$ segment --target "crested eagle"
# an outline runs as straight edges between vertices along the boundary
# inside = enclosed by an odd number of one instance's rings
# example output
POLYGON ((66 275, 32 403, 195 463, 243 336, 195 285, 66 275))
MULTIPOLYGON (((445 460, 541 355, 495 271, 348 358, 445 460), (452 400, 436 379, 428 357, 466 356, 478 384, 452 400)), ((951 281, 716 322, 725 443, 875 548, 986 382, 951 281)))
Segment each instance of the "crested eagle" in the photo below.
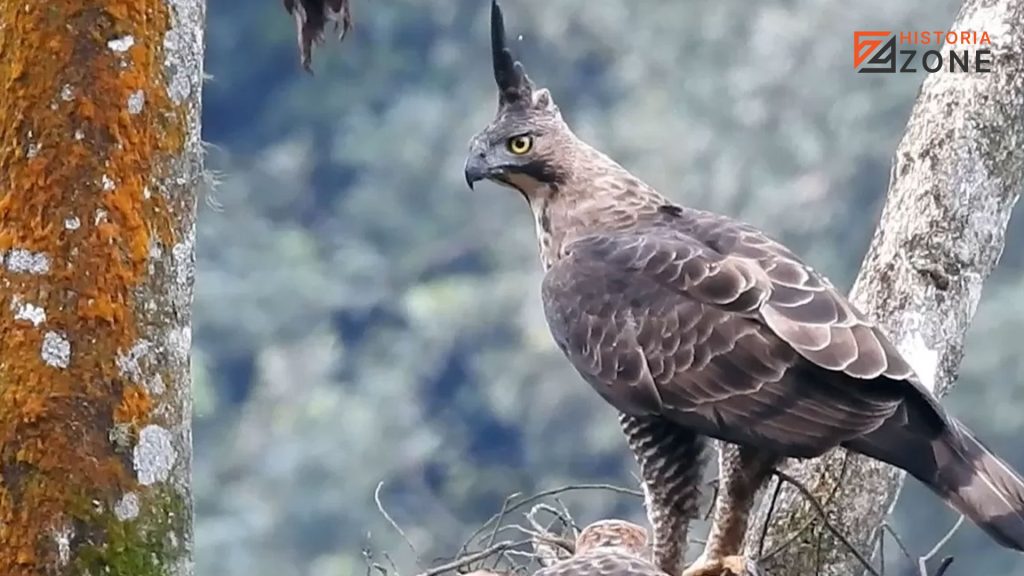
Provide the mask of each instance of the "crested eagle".
POLYGON ((653 562, 669 575, 712 575, 745 563, 741 553, 747 519, 757 491, 776 464, 786 457, 812 458, 839 446, 903 469, 1004 546, 1024 551, 1024 481, 1009 465, 986 448, 971 431, 944 410, 883 332, 825 279, 791 251, 756 228, 726 216, 677 205, 575 134, 563 119, 548 89, 536 87, 507 47, 501 8, 492 0, 491 23, 493 69, 499 97, 495 119, 471 139, 464 172, 468 185, 486 179, 519 191, 534 215, 544 273, 542 303, 553 340, 578 372, 620 415, 620 422, 640 468, 647 513, 653 529, 653 562), (722 464, 722 485, 712 532, 701 557, 684 571, 682 566, 688 525, 695 515, 707 437, 739 445, 722 464))

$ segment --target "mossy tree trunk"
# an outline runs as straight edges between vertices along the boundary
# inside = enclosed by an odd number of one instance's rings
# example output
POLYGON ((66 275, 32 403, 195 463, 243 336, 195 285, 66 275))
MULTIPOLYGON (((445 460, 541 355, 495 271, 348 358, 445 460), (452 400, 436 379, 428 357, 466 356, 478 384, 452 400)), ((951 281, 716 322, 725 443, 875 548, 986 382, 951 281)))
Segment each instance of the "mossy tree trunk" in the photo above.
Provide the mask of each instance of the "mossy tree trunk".
MULTIPOLYGON (((881 221, 852 292, 852 300, 881 325, 932 391, 941 396, 954 384, 963 353, 963 340, 981 295, 982 284, 996 265, 1004 244, 1007 223, 1024 181, 1024 0, 966 0, 951 30, 987 31, 991 35, 992 73, 933 73, 926 78, 893 163, 887 201, 881 221)), ((905 475, 894 468, 838 449, 822 458, 792 464, 786 471, 802 481, 825 507, 831 521, 866 558, 872 558, 882 526, 899 493, 905 475)), ((866 572, 863 566, 823 523, 817 511, 793 488, 784 485, 768 525, 762 551, 772 557, 760 563, 769 575, 821 574, 827 576, 852 576, 866 572)), ((748 552, 757 557, 761 534, 775 486, 773 481, 748 534, 748 552)))
POLYGON ((199 126, 204 0, 6 0, 0 3, 0 362, 0 574, 6 576, 81 575, 138 576, 191 574, 190 313, 194 272, 194 231, 197 189, 201 176, 199 126))

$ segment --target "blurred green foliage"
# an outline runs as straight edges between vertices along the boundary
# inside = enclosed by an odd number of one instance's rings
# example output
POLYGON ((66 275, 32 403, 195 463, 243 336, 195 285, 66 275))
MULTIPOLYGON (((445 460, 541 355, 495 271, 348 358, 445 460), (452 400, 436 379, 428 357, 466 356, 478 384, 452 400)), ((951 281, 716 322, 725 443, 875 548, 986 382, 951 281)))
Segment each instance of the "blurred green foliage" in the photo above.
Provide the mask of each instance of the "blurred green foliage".
MULTIPOLYGON (((461 171, 467 141, 494 113, 485 0, 353 0, 357 27, 342 47, 331 41, 314 56, 315 78, 300 70, 292 21, 274 0, 209 3, 204 131, 217 180, 200 215, 195 352, 195 469, 198 574, 225 576, 344 576, 365 572, 360 549, 388 550, 405 574, 415 572, 412 555, 376 511, 372 491, 383 480, 382 498, 426 561, 452 552, 508 495, 587 480, 633 485, 633 465, 611 410, 575 375, 551 343, 538 303, 540 274, 532 222, 519 196, 489 185, 466 190, 461 171)), ((922 75, 855 75, 851 63, 853 29, 945 29, 958 7, 952 0, 867 0, 673 1, 507 0, 508 22, 531 77, 551 90, 576 131, 679 202, 741 216, 790 244, 839 285, 850 286, 878 218, 891 160, 922 75)), ((947 402, 1010 460, 1024 467, 1024 362, 1018 337, 1024 317, 1024 228, 1016 218, 1000 270, 988 285, 971 335, 960 385, 947 402)), ((907 490, 896 513, 898 528, 919 554, 955 519, 941 503, 914 485, 907 490)), ((1019 556, 995 548, 975 528, 965 528, 948 548, 976 573, 1024 572, 1019 556)), ((591 492, 566 499, 581 522, 612 515, 642 520, 641 504, 629 497, 591 492)))

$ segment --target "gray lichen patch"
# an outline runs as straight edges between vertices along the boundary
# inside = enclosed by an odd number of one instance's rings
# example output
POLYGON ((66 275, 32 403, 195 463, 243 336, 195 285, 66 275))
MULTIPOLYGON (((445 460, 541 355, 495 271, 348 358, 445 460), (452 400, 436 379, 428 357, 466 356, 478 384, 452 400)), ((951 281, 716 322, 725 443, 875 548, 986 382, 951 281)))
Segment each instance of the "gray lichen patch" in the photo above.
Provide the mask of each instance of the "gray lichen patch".
POLYGON ((177 458, 177 453, 173 445, 172 433, 158 425, 148 425, 139 432, 139 438, 133 452, 133 463, 139 483, 143 485, 149 485, 167 480, 177 458))
POLYGON ((151 239, 148 256, 151 261, 150 264, 152 266, 163 257, 163 247, 159 241, 155 238, 151 239))
POLYGON ((143 90, 139 89, 131 93, 128 98, 127 107, 129 114, 136 115, 142 112, 145 104, 145 94, 143 90))
POLYGON ((177 284, 184 285, 188 283, 194 251, 191 236, 185 241, 177 244, 172 248, 172 252, 177 284))
POLYGON ((183 359, 188 357, 191 349, 191 343, 192 335, 190 326, 186 325, 168 331, 166 342, 167 348, 170 355, 178 359, 183 359))
POLYGON ((40 252, 34 252, 20 248, 16 248, 8 251, 4 264, 9 271, 15 273, 24 273, 40 275, 50 272, 50 258, 47 254, 40 252))
POLYGON ((198 90, 201 82, 202 60, 202 35, 204 15, 204 3, 199 0, 166 0, 172 10, 172 28, 165 34, 164 43, 165 62, 164 66, 167 77, 167 92, 173 103, 178 104, 186 102, 194 91, 198 90))
POLYGON ((66 368, 70 364, 71 350, 71 345, 64 334, 54 331, 47 331, 44 335, 41 350, 41 357, 46 365, 56 368, 66 368))
POLYGON ((31 303, 25 302, 19 297, 15 297, 12 301, 11 307, 14 312, 14 318, 17 320, 23 320, 31 322, 34 326, 38 326, 46 321, 46 314, 44 309, 31 303))
POLYGON ((160 374, 156 374, 145 381, 144 386, 148 393, 152 396, 160 396, 165 392, 166 388, 162 377, 160 374))
POLYGON ((132 438, 132 429, 130 424, 126 423, 116 423, 108 430, 108 439, 118 453, 126 452, 131 446, 132 438))
POLYGON ((128 350, 119 352, 115 362, 121 375, 134 382, 140 382, 143 378, 143 372, 139 362, 151 351, 151 344, 148 340, 140 339, 128 350))
POLYGON ((135 43, 135 38, 131 35, 127 35, 112 39, 107 42, 108 48, 112 51, 120 53, 127 52, 135 43))
POLYGON ((114 505, 114 513, 118 520, 123 521, 134 519, 139 515, 140 509, 139 496, 133 492, 128 492, 114 505))
POLYGON ((71 556, 71 542, 74 536, 74 528, 68 524, 62 527, 54 530, 53 535, 54 542, 57 549, 57 558, 60 566, 65 566, 69 564, 71 556))

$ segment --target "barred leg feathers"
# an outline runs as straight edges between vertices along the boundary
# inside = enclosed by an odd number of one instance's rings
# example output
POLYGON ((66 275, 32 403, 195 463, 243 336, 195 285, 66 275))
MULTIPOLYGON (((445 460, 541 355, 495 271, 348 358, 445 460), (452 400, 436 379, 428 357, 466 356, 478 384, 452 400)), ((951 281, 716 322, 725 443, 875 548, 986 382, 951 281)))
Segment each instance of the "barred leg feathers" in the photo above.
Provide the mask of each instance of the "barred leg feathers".
POLYGON ((628 443, 639 465, 648 517, 652 527, 652 548, 653 562, 669 576, 680 576, 686 551, 689 524, 698 515, 703 471, 706 463, 705 452, 706 439, 700 435, 659 418, 640 418, 620 414, 620 424, 627 437, 628 443))

